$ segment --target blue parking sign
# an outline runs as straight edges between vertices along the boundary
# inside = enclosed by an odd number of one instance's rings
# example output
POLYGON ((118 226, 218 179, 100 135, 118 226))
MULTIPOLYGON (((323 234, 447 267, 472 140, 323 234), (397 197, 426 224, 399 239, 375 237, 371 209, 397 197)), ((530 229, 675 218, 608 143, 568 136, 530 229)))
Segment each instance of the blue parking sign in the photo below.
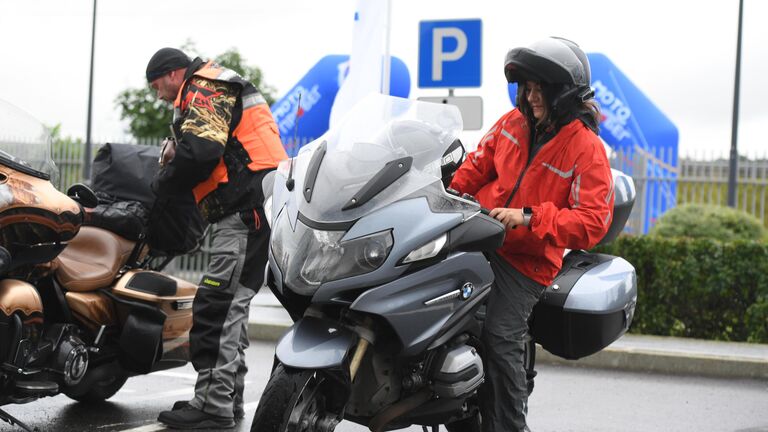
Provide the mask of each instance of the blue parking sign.
POLYGON ((422 88, 436 88, 481 87, 481 67, 482 27, 480 18, 469 20, 439 21, 420 21, 419 59, 418 86, 422 88))

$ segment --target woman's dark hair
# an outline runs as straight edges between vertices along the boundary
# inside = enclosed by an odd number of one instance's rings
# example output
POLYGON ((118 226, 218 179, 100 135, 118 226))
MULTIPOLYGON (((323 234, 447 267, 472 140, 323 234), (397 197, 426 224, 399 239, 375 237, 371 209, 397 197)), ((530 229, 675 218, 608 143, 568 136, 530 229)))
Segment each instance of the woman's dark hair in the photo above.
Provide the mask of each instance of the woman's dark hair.
POLYGON ((525 95, 526 85, 521 81, 518 85, 517 98, 517 105, 523 115, 536 127, 553 127, 558 129, 577 118, 597 134, 601 117, 599 107, 593 98, 583 101, 579 100, 574 93, 570 91, 573 87, 563 84, 552 84, 541 82, 542 93, 546 106, 546 117, 539 122, 535 118, 525 95))

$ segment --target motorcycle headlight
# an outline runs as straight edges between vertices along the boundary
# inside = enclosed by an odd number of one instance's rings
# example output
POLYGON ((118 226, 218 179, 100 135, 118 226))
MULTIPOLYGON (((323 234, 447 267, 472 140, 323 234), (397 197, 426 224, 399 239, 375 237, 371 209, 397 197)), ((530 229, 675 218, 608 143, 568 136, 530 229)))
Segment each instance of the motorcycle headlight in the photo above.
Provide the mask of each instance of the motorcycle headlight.
POLYGON ((272 232, 271 248, 275 261, 283 273, 287 285, 296 292, 303 295, 312 295, 319 285, 326 282, 368 273, 380 267, 386 260, 393 245, 391 229, 346 241, 342 241, 345 231, 325 231, 311 228, 296 220, 296 228, 292 230, 285 215, 279 214, 272 232))
POLYGON ((427 259, 436 256, 443 248, 447 242, 447 232, 439 237, 416 249, 411 252, 403 259, 402 263, 404 264, 427 259))
POLYGON ((319 285, 324 282, 355 276, 373 271, 384 263, 393 245, 391 230, 384 231, 347 241, 339 242, 344 233, 339 231, 326 231, 312 230, 313 238, 307 252, 306 260, 301 268, 300 275, 303 281, 311 285, 319 285))

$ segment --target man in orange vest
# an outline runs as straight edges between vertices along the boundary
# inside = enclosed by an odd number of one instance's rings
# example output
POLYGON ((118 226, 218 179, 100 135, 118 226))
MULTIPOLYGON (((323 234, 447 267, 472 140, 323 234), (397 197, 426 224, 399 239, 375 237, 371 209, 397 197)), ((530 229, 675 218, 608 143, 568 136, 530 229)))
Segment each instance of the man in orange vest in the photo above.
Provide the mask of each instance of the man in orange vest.
POLYGON ((186 429, 230 428, 244 415, 243 402, 244 379, 247 369, 243 353, 248 346, 247 327, 250 301, 262 284, 268 249, 269 229, 263 209, 262 179, 266 173, 276 168, 279 161, 287 158, 279 137, 278 130, 266 101, 256 87, 233 71, 199 58, 192 60, 179 49, 162 48, 151 57, 146 70, 147 80, 160 99, 173 103, 174 109, 172 128, 174 138, 167 140, 161 159, 161 168, 152 185, 159 198, 192 192, 203 216, 212 226, 212 253, 206 274, 202 277, 193 307, 193 326, 190 333, 191 360, 198 373, 194 399, 175 403, 172 410, 161 412, 157 420, 171 427, 186 429))

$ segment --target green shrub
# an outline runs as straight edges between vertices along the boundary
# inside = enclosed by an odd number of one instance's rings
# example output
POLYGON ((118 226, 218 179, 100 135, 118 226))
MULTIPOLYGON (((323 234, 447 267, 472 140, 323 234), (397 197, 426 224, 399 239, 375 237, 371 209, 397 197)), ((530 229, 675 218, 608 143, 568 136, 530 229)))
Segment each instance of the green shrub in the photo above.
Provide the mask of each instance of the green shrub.
POLYGON ((720 340, 768 343, 768 244, 754 241, 721 242, 707 239, 667 238, 658 236, 621 237, 611 244, 601 247, 596 250, 623 257, 636 267, 638 282, 638 299, 636 312, 631 331, 636 333, 690 337, 720 340))
POLYGON ((766 239, 768 232, 760 220, 744 212, 728 207, 703 204, 684 204, 671 209, 661 217, 656 225, 650 230, 649 235, 668 238, 675 237, 703 238, 724 241, 749 240, 759 240, 766 239))

